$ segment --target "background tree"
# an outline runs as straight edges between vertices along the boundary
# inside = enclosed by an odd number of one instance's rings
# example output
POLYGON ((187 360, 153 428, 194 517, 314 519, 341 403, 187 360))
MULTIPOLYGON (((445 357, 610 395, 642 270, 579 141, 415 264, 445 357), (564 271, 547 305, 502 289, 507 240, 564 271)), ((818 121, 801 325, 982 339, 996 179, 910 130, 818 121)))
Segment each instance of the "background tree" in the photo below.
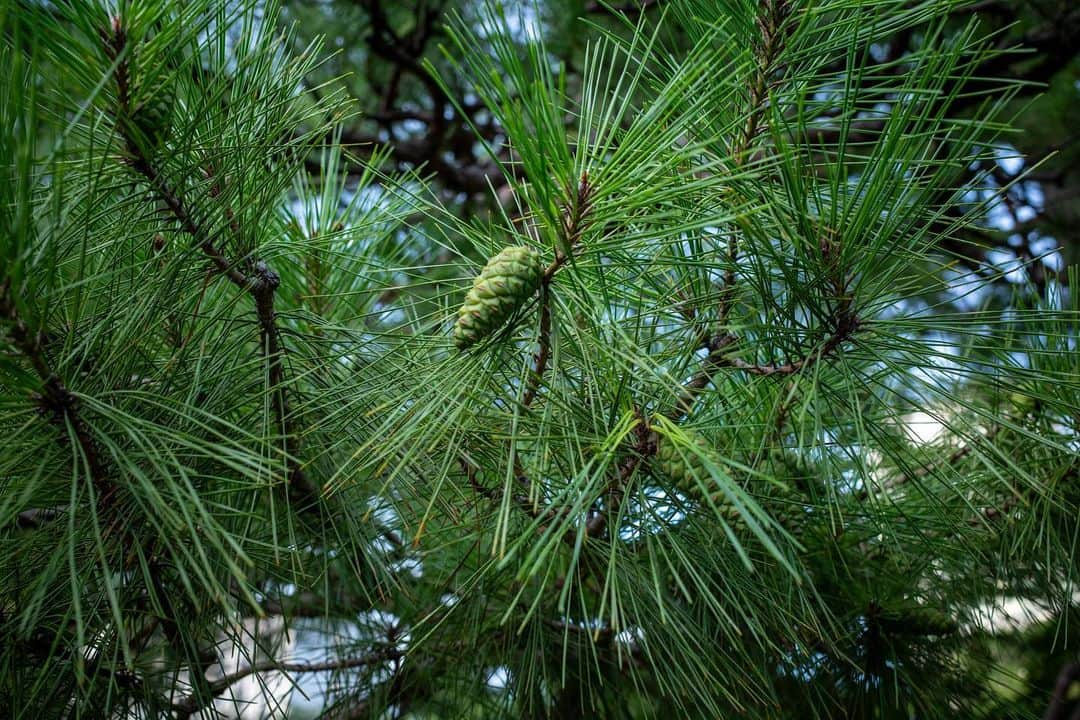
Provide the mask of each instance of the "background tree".
MULTIPOLYGON (((341 52, 328 60, 311 82, 325 82, 336 76, 364 111, 345 123, 344 142, 361 155, 381 146, 389 150, 387 160, 396 167, 426 167, 436 185, 474 212, 494 198, 488 187, 505 188, 506 179, 497 171, 476 136, 493 143, 506 156, 505 132, 469 89, 469 79, 457 74, 438 48, 445 43, 446 19, 459 12, 472 24, 478 13, 477 4, 450 2, 385 3, 378 0, 298 1, 286 5, 283 15, 298 22, 302 36, 328 35, 341 52), (444 90, 433 83, 424 63, 431 63, 447 85, 444 90)), ((982 30, 1001 53, 986 57, 973 76, 990 79, 1008 77, 1021 81, 1008 112, 1021 132, 1010 137, 1003 155, 971 166, 968 179, 991 194, 1008 187, 990 219, 945 248, 987 279, 1002 279, 1002 269, 1023 267, 1038 280, 1045 264, 1055 271, 1077 262, 1075 229, 1077 145, 1073 120, 1080 102, 1075 88, 1080 75, 1075 35, 1080 29, 1080 12, 1071 3, 1054 0, 982 0, 942 10, 959 26, 975 13, 982 30), (1046 264, 1029 260, 1047 256, 1046 264)), ((586 45, 599 29, 618 32, 627 28, 619 18, 644 16, 651 21, 666 11, 665 0, 621 4, 564 0, 512 5, 510 30, 518 43, 542 35, 549 53, 563 63, 566 74, 578 82, 586 45)), ((867 65, 891 74, 898 71, 897 60, 921 45, 924 28, 907 24, 893 31, 886 29, 868 49, 867 65)), ((956 112, 973 112, 977 103, 960 100, 956 112)), ((864 124, 875 128, 878 122, 867 117, 864 124)), ((667 32, 678 36, 680 29, 669 27, 667 32)))
POLYGON ((10 2, 3 5, 2 194, 0 526, 0 709, 52 717, 330 714, 341 717, 759 717, 1068 717, 1075 699, 1074 587, 1080 382, 1070 250, 1046 238, 1072 183, 1065 123, 1047 120, 1071 100, 1060 78, 1075 67, 1070 7, 957 2, 680 0, 637 7, 324 4, 10 2), (1058 148, 1028 174, 1014 149, 1028 141, 1058 148), (1053 90, 1018 118, 1046 132, 1015 133, 1009 121, 1045 80, 1053 90), (998 620, 1013 603, 1042 613, 1016 630, 998 620), (309 38, 334 20, 336 57, 309 38), (1041 54, 1005 52, 1020 38, 1041 54))

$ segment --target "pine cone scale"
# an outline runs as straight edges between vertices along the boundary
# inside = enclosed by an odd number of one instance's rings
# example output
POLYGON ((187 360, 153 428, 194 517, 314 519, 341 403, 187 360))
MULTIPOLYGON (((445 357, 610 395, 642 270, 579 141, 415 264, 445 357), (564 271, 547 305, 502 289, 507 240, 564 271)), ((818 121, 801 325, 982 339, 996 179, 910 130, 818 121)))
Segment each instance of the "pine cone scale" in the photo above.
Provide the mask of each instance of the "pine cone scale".
POLYGON ((529 247, 511 246, 505 248, 489 260, 480 273, 474 280, 459 311, 453 332, 454 343, 459 349, 464 350, 481 340, 503 325, 539 288, 543 274, 543 266, 539 253, 529 247))

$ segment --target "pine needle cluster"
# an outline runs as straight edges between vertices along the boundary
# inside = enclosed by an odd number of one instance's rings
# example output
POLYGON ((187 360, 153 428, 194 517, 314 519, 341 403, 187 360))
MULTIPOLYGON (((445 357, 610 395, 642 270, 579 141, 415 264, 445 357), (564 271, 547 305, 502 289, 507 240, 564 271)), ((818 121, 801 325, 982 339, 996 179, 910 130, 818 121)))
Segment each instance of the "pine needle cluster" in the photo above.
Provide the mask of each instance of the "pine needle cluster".
POLYGON ((958 312, 949 248, 982 213, 963 171, 1009 136, 1004 108, 1018 86, 971 75, 995 51, 974 21, 957 24, 953 0, 672 0, 662 12, 595 29, 576 85, 511 6, 489 5, 450 24, 443 52, 499 126, 511 157, 488 147, 511 190, 489 215, 462 213, 418 172, 386 176, 376 153, 359 179, 345 173, 335 127, 354 107, 335 85, 308 87, 327 53, 318 42, 299 53, 275 2, 21 2, 0 3, 0 366, 0 709, 37 717, 212 717, 258 699, 266 715, 286 712, 289 683, 315 677, 323 710, 337 717, 991 717, 1009 683, 993 614, 1009 599, 1061 612, 1075 604, 1080 408, 1075 270, 998 306, 958 312), (885 68, 867 61, 874 43, 899 31, 921 36, 918 49, 885 68), (914 418, 934 426, 931 438, 912 431, 914 418))

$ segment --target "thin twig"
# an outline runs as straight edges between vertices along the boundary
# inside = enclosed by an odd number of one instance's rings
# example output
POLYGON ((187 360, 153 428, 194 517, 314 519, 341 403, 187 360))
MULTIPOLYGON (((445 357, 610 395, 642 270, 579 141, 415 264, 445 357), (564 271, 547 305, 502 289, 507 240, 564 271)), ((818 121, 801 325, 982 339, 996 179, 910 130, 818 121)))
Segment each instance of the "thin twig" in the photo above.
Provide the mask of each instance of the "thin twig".
POLYGON ((608 502, 608 512, 599 513, 586 521, 586 532, 589 537, 597 537, 603 534, 607 527, 608 517, 618 517, 625 495, 626 487, 643 460, 655 453, 657 438, 655 433, 648 427, 640 410, 635 407, 635 413, 639 419, 639 425, 635 428, 636 444, 632 452, 620 463, 618 474, 605 490, 608 502))
POLYGON ((562 247, 557 249, 554 260, 545 270, 541 280, 540 297, 541 315, 538 341, 539 345, 522 402, 525 408, 530 407, 536 396, 543 378, 550 354, 551 315, 550 302, 550 286, 557 272, 570 260, 571 254, 580 242, 588 225, 588 221, 592 208, 593 187, 589 183, 587 171, 581 175, 577 191, 572 193, 566 213, 562 218, 561 239, 562 247))
POLYGON ((470 485, 477 494, 482 496, 493 502, 497 500, 499 495, 497 491, 482 484, 477 478, 477 467, 462 455, 459 455, 458 462, 470 485))
POLYGON ((547 283, 542 283, 540 290, 540 322, 538 343, 539 347, 534 359, 534 364, 529 376, 525 393, 521 404, 526 408, 530 407, 535 398, 541 384, 546 368, 550 352, 551 314, 550 303, 550 292, 547 283))
POLYGON ((1050 702, 1044 715, 1044 720, 1063 720, 1069 704, 1069 690, 1075 681, 1080 678, 1080 663, 1070 662, 1062 667, 1058 675, 1050 702))
MULTIPOLYGON (((750 111, 741 135, 732 149, 732 155, 736 168, 745 164, 748 152, 761 129, 768 104, 769 79, 775 70, 774 65, 785 46, 786 36, 784 25, 791 11, 789 0, 769 0, 762 4, 757 22, 760 33, 760 40, 755 50, 756 68, 750 84, 749 105, 750 111)), ((728 266, 723 276, 718 317, 718 334, 727 328, 735 294, 736 276, 735 270, 739 253, 738 239, 732 233, 728 239, 728 266)))
MULTIPOLYGON (((540 295, 541 315, 537 350, 522 401, 524 407, 529 409, 535 399, 543 379, 550 356, 551 330, 550 286, 557 273, 570 260, 574 250, 582 240, 592 208, 593 187, 589 183, 588 175, 585 171, 581 176, 576 191, 571 192, 566 212, 562 218, 560 245, 556 250, 555 258, 545 270, 541 280, 540 295)), ((542 512, 536 508, 531 498, 531 483, 519 460, 515 455, 515 478, 526 488, 527 496, 515 498, 520 506, 535 519, 546 516, 556 521, 564 510, 550 507, 542 512)), ((572 544, 576 542, 573 531, 564 534, 563 539, 572 544)), ((470 482, 475 483, 475 473, 469 475, 470 482)))
POLYGON ((672 420, 677 420, 689 412, 697 396, 711 381, 718 370, 724 368, 739 370, 758 376, 790 376, 811 368, 822 360, 834 354, 855 332, 861 325, 860 320, 849 311, 841 311, 833 332, 817 347, 810 353, 783 363, 756 364, 728 354, 728 349, 738 341, 738 337, 730 333, 710 338, 703 345, 709 352, 699 369, 683 386, 675 408, 666 416, 672 420))
MULTIPOLYGON (((975 449, 977 444, 981 442, 987 443, 993 441, 1002 429, 1002 425, 996 424, 983 436, 976 437, 944 458, 926 463, 909 472, 904 472, 893 478, 883 481, 878 488, 882 491, 887 492, 929 475, 943 468, 953 466, 971 454, 975 449)), ((871 494, 871 487, 864 486, 855 496, 859 501, 866 500, 871 494)))
POLYGON ((282 662, 271 660, 254 664, 206 684, 209 695, 197 694, 190 695, 171 705, 180 718, 186 718, 205 707, 211 701, 226 691, 229 687, 250 675, 265 672, 303 673, 332 671, 358 668, 381 662, 397 660, 403 658, 405 653, 395 648, 386 648, 364 656, 315 663, 307 662, 282 662))
MULTIPOLYGON (((785 46, 791 7, 789 0, 767 0, 761 4, 757 22, 760 33, 754 52, 756 64, 749 91, 749 112, 745 125, 730 149, 736 168, 746 163, 747 154, 761 130, 768 107, 770 79, 777 71, 776 63, 785 46)), ((703 362, 700 370, 684 386, 677 403, 677 410, 670 417, 675 420, 690 412, 695 399, 709 383, 716 371, 723 367, 735 367, 756 374, 791 374, 800 370, 802 366, 757 366, 735 359, 726 358, 716 353, 732 343, 735 338, 729 333, 730 317, 734 302, 737 277, 735 270, 739 255, 738 239, 733 234, 728 237, 727 262, 719 295, 717 327, 713 336, 707 339, 709 354, 703 362)))

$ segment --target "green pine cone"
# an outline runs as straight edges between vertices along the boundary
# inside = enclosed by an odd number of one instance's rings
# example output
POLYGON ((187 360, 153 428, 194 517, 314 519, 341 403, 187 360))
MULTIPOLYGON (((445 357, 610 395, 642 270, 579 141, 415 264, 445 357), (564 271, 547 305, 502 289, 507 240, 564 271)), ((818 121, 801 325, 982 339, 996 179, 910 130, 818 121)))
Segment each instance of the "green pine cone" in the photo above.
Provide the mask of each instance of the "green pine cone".
POLYGON ((773 494, 770 510, 773 518, 792 535, 796 537, 802 536, 812 518, 804 510, 801 501, 794 493, 781 491, 773 494))
MULTIPOLYGON (((653 463, 654 469, 675 483, 676 487, 692 499, 700 503, 705 503, 706 497, 702 490, 702 484, 709 486, 712 482, 712 477, 701 456, 688 449, 681 450, 667 438, 660 437, 653 463)), ((718 489, 708 495, 719 513, 735 530, 744 530, 745 526, 742 516, 734 506, 727 502, 723 493, 718 489)), ((705 455, 710 452, 706 440, 695 434, 690 434, 690 439, 705 455)))
MULTIPOLYGON (((710 475, 701 457, 688 449, 680 449, 666 437, 660 437, 655 457, 655 465, 659 472, 674 482, 679 489, 696 496, 700 496, 700 490, 699 481, 708 482, 710 475)), ((705 452, 707 447, 703 439, 696 435, 691 435, 691 441, 705 452)))
POLYGON ((543 274, 543 265, 540 255, 533 249, 522 246, 509 246, 490 259, 474 281, 459 311, 453 334, 455 344, 459 349, 464 350, 486 337, 506 322, 522 304, 536 292, 540 285, 543 274))

